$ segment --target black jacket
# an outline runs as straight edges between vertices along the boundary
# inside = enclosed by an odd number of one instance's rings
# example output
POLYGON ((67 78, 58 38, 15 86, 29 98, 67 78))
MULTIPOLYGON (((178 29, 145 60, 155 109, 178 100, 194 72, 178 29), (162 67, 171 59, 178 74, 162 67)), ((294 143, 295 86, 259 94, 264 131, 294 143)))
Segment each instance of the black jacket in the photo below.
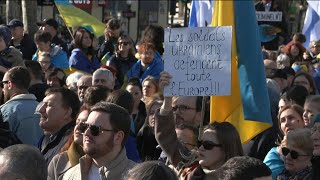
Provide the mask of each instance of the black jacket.
POLYGON ((33 40, 28 34, 24 34, 23 38, 20 43, 19 45, 14 46, 12 39, 9 43, 10 46, 13 46, 17 49, 20 50, 23 55, 23 59, 26 60, 32 60, 32 56, 33 56, 37 49, 37 48, 33 40))

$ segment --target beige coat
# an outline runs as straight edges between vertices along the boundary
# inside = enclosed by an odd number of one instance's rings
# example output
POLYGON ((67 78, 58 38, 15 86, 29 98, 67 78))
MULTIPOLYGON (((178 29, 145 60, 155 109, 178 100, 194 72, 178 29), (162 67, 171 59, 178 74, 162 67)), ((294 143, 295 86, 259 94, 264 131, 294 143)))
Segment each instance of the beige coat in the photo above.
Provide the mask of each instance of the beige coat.
POLYGON ((48 167, 48 175, 47 180, 62 180, 64 173, 79 163, 79 160, 84 153, 83 153, 82 149, 73 142, 68 149, 68 150, 53 157, 48 167))
MULTIPOLYGON (((132 161, 127 158, 125 148, 123 148, 123 149, 119 154, 116 159, 115 159, 109 164, 107 164, 99 168, 100 176, 101 180, 119 180, 123 179, 123 177, 127 172, 130 169, 136 164, 132 161)), ((92 164, 92 159, 88 155, 84 155, 80 160, 80 163, 66 172, 63 177, 62 180, 86 180, 88 179, 88 175, 92 164)))
POLYGON ((155 121, 155 135, 156 139, 163 151, 167 154, 168 158, 173 165, 179 173, 179 177, 184 180, 195 179, 213 180, 216 179, 212 171, 204 170, 198 165, 196 153, 193 152, 187 149, 185 145, 184 145, 178 140, 177 135, 175 129, 175 123, 173 113, 172 111, 168 112, 163 111, 159 112, 159 109, 156 114, 155 121))

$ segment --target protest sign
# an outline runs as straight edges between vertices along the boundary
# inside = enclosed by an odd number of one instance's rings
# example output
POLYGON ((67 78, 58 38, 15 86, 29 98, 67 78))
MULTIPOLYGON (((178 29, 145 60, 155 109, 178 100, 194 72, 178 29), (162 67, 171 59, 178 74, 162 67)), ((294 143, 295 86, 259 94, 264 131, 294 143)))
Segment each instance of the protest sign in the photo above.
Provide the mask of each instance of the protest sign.
POLYGON ((257 22, 258 21, 262 21, 277 22, 281 22, 282 20, 282 12, 276 11, 256 11, 257 22))
POLYGON ((165 49, 164 54, 164 70, 170 73, 173 77, 171 80, 170 85, 164 89, 164 96, 225 96, 230 95, 231 89, 231 54, 232 32, 232 26, 220 26, 218 27, 174 28, 169 28, 165 30, 165 34, 164 45, 165 49))

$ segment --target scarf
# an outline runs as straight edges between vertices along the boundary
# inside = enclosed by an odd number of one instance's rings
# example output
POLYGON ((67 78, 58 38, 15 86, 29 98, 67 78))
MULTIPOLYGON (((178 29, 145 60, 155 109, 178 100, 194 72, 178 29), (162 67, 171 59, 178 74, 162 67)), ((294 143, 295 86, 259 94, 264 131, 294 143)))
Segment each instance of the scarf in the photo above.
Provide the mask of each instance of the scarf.
POLYGON ((304 169, 294 174, 292 174, 288 171, 286 169, 281 173, 277 176, 277 180, 302 180, 308 175, 311 173, 312 168, 313 167, 309 166, 304 169))

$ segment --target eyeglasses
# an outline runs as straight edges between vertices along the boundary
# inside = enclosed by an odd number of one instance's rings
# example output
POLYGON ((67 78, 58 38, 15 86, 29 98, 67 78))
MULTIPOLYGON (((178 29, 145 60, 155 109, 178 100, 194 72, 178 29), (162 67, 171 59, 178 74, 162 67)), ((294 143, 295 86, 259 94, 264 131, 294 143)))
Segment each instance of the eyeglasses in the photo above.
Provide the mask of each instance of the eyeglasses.
POLYGON ((103 131, 107 131, 114 132, 115 130, 104 129, 99 126, 95 125, 91 125, 86 123, 83 123, 83 122, 79 124, 79 130, 82 134, 83 133, 89 128, 92 135, 95 136, 99 136, 100 132, 102 133, 103 131))
POLYGON ((185 105, 178 105, 180 106, 176 106, 172 107, 174 112, 175 112, 179 109, 180 112, 185 112, 186 110, 190 110, 195 109, 197 108, 193 108, 185 105))
POLYGON ((214 148, 215 147, 222 147, 222 144, 218 144, 211 141, 199 141, 197 142, 197 146, 199 149, 202 145, 203 146, 205 150, 210 150, 214 148))
POLYGON ((4 88, 4 84, 8 84, 10 82, 8 81, 1 81, 0 83, 0 87, 3 88, 4 88))
POLYGON ((130 44, 129 42, 119 42, 119 45, 123 45, 126 46, 130 44))
POLYGON ((281 150, 282 150, 282 154, 285 156, 287 156, 290 152, 290 155, 292 159, 296 159, 300 156, 310 156, 305 154, 303 155, 304 154, 299 154, 299 153, 293 150, 290 150, 290 149, 286 147, 282 147, 281 150))

